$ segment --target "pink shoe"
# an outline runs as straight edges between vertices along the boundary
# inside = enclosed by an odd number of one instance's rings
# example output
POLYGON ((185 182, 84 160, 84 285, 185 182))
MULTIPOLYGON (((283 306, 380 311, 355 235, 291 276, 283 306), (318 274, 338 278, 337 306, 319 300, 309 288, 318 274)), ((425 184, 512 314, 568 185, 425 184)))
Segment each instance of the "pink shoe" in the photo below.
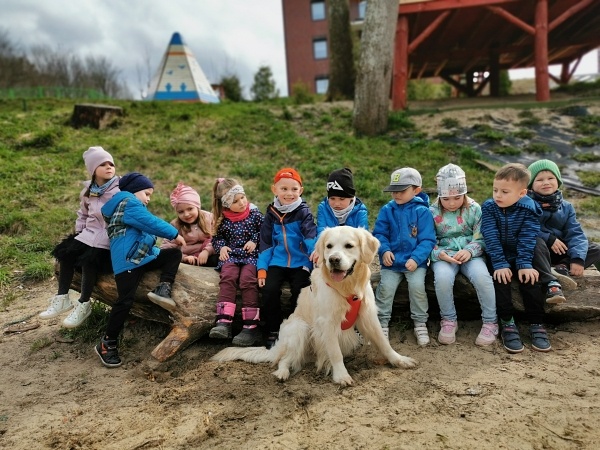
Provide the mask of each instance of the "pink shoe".
POLYGON ((484 323, 479 334, 476 339, 475 344, 481 346, 485 346, 493 344, 495 341, 499 331, 498 324, 494 323, 484 323))
POLYGON ((451 344, 455 342, 455 334, 458 328, 457 321, 453 321, 444 319, 442 319, 441 323, 441 327, 440 331, 438 335, 438 343, 446 345, 451 344))

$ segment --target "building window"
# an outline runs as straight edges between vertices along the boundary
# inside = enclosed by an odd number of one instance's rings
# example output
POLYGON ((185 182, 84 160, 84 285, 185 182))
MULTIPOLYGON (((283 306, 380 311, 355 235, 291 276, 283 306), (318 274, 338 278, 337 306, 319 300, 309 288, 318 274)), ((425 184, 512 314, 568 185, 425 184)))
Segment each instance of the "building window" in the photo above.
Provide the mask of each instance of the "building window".
POLYGON ((314 58, 317 59, 326 59, 328 56, 327 44, 327 40, 324 38, 320 38, 318 39, 314 39, 313 42, 313 50, 314 58))
POLYGON ((366 9, 367 5, 367 1, 365 0, 361 1, 360 1, 358 5, 358 19, 360 20, 364 20, 365 18, 366 9))
POLYGON ((326 8, 325 1, 321 0, 314 0, 312 1, 311 2, 311 16, 313 21, 325 20, 326 16, 326 8))
POLYGON ((316 94, 326 94, 328 89, 328 85, 329 81, 327 77, 317 77, 315 80, 315 90, 316 94))

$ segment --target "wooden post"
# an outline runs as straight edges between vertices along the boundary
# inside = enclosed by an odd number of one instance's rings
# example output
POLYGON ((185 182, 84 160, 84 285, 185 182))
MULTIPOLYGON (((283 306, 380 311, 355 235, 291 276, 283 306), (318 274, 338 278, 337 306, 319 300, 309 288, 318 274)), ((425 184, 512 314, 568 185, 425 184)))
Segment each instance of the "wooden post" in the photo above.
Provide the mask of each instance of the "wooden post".
POLYGON ((408 64, 408 36, 409 32, 408 25, 408 18, 404 15, 399 15, 396 32, 396 36, 394 64, 394 71, 392 87, 392 108, 394 111, 404 109, 406 109, 407 105, 408 64))
POLYGON ((535 57, 535 69, 536 101, 548 101, 550 98, 548 60, 548 0, 537 0, 535 11, 535 43, 534 47, 535 57))

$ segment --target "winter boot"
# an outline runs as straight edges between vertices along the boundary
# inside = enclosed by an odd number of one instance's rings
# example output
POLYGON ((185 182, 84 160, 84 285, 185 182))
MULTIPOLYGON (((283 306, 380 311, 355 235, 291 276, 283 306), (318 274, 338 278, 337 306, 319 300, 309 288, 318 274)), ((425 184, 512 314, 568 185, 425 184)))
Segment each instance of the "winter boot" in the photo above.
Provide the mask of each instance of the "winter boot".
POLYGON ((172 288, 172 284, 168 282, 160 282, 154 290, 147 294, 148 298, 154 303, 158 305, 171 312, 173 312, 176 308, 176 304, 171 297, 172 288))
POLYGON ((79 326, 91 315, 92 311, 92 306, 91 301, 87 300, 89 301, 82 303, 78 301, 75 308, 71 312, 63 321, 63 326, 66 328, 75 328, 79 326))
POLYGON ((56 295, 49 299, 49 306, 47 310, 39 314, 39 319, 50 319, 54 318, 63 313, 73 308, 73 306, 69 298, 69 294, 56 295))
POLYGON ((103 365, 110 368, 118 367, 123 363, 118 355, 117 340, 110 340, 105 337, 103 337, 100 342, 100 343, 95 346, 95 351, 99 357, 103 365))
POLYGON ((236 307, 236 303, 226 302, 219 302, 217 305, 217 315, 216 317, 217 321, 216 326, 211 329, 209 335, 210 338, 219 339, 230 339, 232 336, 232 331, 231 329, 236 307))
POLYGON ((261 344, 263 339, 262 334, 258 328, 260 309, 258 308, 242 308, 243 327, 241 332, 233 338, 232 344, 238 346, 245 347, 257 344, 261 344))

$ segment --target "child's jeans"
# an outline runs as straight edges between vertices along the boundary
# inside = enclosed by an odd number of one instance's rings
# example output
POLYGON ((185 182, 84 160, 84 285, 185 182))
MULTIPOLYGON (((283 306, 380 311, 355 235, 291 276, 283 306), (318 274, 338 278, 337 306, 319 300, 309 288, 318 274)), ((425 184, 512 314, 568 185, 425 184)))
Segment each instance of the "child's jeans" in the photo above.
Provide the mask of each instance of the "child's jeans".
POLYGON ((392 311, 394 297, 397 289, 402 280, 406 278, 408 285, 408 289, 411 315, 411 319, 415 322, 426 323, 428 319, 428 301, 425 289, 425 282, 426 268, 418 268, 413 272, 397 272, 389 269, 381 268, 381 279, 375 293, 375 298, 378 311, 378 316, 381 326, 384 328, 388 327, 392 311))
POLYGON ((493 280, 489 273, 485 260, 482 258, 473 258, 467 262, 460 265, 451 263, 444 261, 436 261, 432 265, 436 295, 440 309, 442 319, 457 321, 457 316, 454 301, 453 288, 456 276, 459 272, 466 276, 474 287, 475 287, 482 312, 482 321, 485 323, 496 323, 497 319, 496 314, 496 301, 493 280))

